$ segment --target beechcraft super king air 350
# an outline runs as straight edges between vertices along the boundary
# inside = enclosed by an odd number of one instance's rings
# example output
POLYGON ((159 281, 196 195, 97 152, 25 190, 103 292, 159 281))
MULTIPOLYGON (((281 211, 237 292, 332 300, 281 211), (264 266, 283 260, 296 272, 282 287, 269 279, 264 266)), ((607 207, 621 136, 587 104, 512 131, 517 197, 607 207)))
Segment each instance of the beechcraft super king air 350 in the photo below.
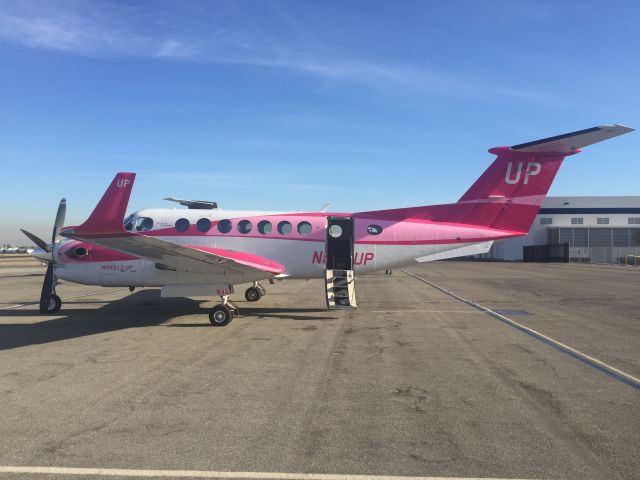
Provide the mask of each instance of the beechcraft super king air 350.
POLYGON ((527 234, 565 157, 579 152, 581 148, 634 130, 618 124, 597 127, 508 147, 495 147, 488 151, 498 157, 456 203, 351 213, 303 213, 221 210, 212 202, 167 199, 186 205, 188 209, 142 209, 124 218, 135 179, 135 173, 118 173, 87 220, 80 226, 62 227, 67 204, 62 199, 56 217, 51 244, 23 230, 39 247, 33 254, 48 264, 40 301, 41 313, 56 313, 62 303, 56 292, 57 279, 102 286, 161 287, 162 297, 221 297, 221 303, 210 310, 210 322, 216 326, 227 325, 240 311, 230 299, 236 285, 251 283, 245 292, 247 301, 258 301, 265 292, 260 280, 324 278, 327 306, 331 309, 356 307, 355 294, 356 275, 423 262, 487 252, 494 241, 527 234))

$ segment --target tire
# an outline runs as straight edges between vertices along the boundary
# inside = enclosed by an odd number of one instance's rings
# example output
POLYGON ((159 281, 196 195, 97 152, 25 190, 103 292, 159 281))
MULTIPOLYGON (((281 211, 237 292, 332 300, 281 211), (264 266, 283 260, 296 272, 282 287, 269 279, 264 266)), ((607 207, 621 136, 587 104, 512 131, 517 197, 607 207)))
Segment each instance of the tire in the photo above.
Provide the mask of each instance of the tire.
POLYGON ((223 305, 217 305, 210 310, 209 315, 210 323, 214 326, 225 326, 229 324, 233 318, 233 314, 231 310, 227 306, 223 305))
POLYGON ((49 302, 46 306, 46 310, 45 311, 41 310, 41 313, 52 314, 56 313, 61 309, 62 303, 62 302, 59 296, 55 294, 52 294, 49 300, 49 302))
POLYGON ((259 288, 255 287, 249 287, 245 292, 245 299, 250 302, 254 302, 259 301, 262 296, 263 295, 259 288))

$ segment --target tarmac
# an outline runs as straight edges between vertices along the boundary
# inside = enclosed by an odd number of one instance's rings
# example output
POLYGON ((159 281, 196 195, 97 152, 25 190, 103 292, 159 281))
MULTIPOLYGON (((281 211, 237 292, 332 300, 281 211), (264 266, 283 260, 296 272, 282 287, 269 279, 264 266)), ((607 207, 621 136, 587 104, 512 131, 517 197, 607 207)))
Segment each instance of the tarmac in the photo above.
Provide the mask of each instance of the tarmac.
POLYGON ((61 312, 50 317, 36 312, 44 270, 31 261, 0 263, 0 478, 161 478, 172 477, 334 480, 403 477, 623 479, 640 478, 640 383, 633 383, 640 375, 640 269, 631 267, 479 262, 435 262, 357 278, 358 311, 326 311, 321 281, 284 281, 266 286, 268 294, 257 303, 244 302, 243 287, 235 287, 242 315, 226 327, 211 327, 207 314, 211 301, 160 298, 158 289, 135 290, 76 285, 64 282, 57 289, 64 302, 61 312))

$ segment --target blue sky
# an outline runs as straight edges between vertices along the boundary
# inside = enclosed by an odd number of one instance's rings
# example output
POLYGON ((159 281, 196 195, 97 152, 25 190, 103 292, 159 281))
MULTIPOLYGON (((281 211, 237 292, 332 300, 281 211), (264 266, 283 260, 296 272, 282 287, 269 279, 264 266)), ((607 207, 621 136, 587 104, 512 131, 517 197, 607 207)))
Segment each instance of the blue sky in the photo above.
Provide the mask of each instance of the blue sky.
MULTIPOLYGON (((397 1, 178 1, 122 2, 0 0, 0 165, 2 170, 0 241, 23 242, 17 229, 20 225, 48 237, 59 198, 68 198, 67 225, 84 221, 117 170, 139 173, 131 202, 132 207, 170 206, 160 199, 167 196, 215 200, 224 208, 314 210, 329 201, 333 211, 353 211, 455 201, 492 161, 488 147, 510 145, 606 123, 640 126, 640 2, 397 1)), ((634 133, 587 148, 581 155, 568 158, 550 192, 555 195, 638 195, 640 133, 634 133)))

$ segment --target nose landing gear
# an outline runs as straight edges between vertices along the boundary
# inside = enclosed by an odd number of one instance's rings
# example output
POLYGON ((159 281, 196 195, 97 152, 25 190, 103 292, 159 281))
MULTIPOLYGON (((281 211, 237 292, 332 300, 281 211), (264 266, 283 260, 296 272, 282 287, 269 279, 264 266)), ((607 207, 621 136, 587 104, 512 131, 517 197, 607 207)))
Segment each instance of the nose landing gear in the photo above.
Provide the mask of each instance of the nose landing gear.
POLYGON ((62 305, 61 299, 56 293, 52 293, 49 298, 49 302, 41 306, 40 312, 50 314, 57 313, 60 309, 62 305), (46 307, 43 309, 42 307, 46 307))
POLYGON ((40 298, 39 311, 42 314, 56 314, 61 308, 62 304, 62 300, 56 293, 56 288, 58 281, 55 275, 55 268, 53 263, 49 263, 46 273, 40 298))

